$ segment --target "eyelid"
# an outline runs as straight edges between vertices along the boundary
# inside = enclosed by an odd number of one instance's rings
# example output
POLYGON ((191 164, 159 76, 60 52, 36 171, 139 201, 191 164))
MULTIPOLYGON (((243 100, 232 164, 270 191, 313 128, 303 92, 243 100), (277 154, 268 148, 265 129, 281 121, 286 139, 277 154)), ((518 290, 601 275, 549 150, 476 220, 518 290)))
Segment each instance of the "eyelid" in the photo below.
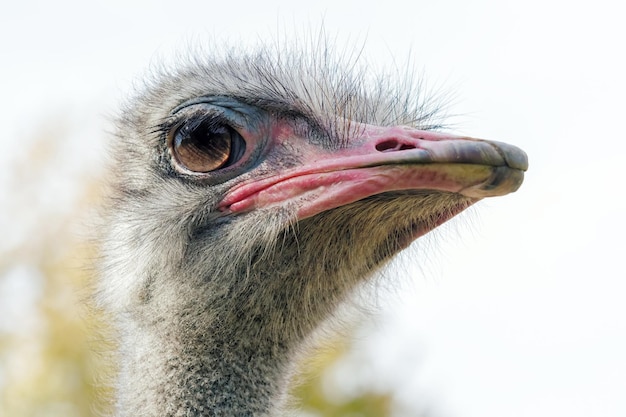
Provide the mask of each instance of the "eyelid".
POLYGON ((250 106, 240 102, 236 100, 231 97, 219 96, 203 96, 201 97, 196 97, 185 101, 174 108, 171 112, 172 115, 187 107, 193 106, 199 104, 204 104, 216 107, 217 108, 229 108, 235 111, 238 109, 242 109, 250 106))
POLYGON ((175 117, 186 109, 200 108, 214 110, 217 114, 221 114, 230 125, 237 130, 242 129, 246 126, 258 123, 263 119, 266 113, 255 106, 230 97, 220 96, 204 96, 194 98, 186 101, 177 106, 171 111, 170 115, 175 117))
POLYGON ((232 120, 228 117, 222 109, 218 107, 208 105, 194 104, 195 105, 186 106, 171 114, 169 118, 172 122, 171 126, 183 123, 193 118, 197 118, 201 120, 205 120, 211 118, 224 123, 230 124, 234 124, 232 120))

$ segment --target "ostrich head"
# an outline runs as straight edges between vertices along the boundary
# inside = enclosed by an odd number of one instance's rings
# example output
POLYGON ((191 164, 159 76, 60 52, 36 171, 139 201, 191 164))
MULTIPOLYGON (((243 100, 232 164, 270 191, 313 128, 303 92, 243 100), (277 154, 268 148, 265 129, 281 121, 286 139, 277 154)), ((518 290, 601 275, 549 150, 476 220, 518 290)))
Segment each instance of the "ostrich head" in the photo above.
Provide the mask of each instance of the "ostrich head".
POLYGON ((291 54, 285 57, 264 50, 255 54, 230 54, 185 65, 174 72, 161 75, 127 106, 120 118, 113 151, 115 159, 106 222, 101 298, 114 316, 120 330, 120 371, 117 402, 118 415, 175 416, 227 415, 272 416, 281 412, 293 357, 314 330, 324 322, 359 284, 366 281, 396 254, 415 240, 482 198, 507 194, 519 188, 527 165, 525 153, 509 145, 435 132, 438 114, 408 82, 396 87, 384 77, 373 78, 365 67, 360 72, 331 59, 327 52, 291 54))

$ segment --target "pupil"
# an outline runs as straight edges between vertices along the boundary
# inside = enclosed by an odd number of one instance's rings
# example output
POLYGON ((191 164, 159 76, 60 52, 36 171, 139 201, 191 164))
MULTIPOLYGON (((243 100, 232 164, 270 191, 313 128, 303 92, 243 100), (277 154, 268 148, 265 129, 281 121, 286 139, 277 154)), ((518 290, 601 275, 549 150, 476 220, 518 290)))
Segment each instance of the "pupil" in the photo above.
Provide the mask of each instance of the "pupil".
POLYGON ((230 137, 230 133, 225 126, 202 126, 204 127, 191 133, 190 141, 199 151, 206 154, 208 158, 212 157, 217 160, 226 160, 230 152, 230 146, 231 142, 230 137))

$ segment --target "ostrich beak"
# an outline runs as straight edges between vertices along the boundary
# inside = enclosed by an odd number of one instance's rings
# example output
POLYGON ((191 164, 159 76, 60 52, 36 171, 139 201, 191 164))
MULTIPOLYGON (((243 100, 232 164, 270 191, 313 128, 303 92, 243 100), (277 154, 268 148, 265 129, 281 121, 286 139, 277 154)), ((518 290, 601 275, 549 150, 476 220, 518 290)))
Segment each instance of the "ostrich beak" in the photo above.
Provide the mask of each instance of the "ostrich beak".
POLYGON ((528 163, 526 154, 517 147, 503 143, 450 135, 404 127, 381 127, 366 125, 347 147, 332 151, 314 146, 303 140, 302 147, 301 165, 270 177, 248 180, 232 189, 221 202, 220 209, 233 213, 245 212, 257 208, 297 203, 297 218, 301 219, 384 192, 408 190, 428 190, 460 194, 468 198, 469 204, 486 197, 499 196, 516 191, 521 185, 528 163))

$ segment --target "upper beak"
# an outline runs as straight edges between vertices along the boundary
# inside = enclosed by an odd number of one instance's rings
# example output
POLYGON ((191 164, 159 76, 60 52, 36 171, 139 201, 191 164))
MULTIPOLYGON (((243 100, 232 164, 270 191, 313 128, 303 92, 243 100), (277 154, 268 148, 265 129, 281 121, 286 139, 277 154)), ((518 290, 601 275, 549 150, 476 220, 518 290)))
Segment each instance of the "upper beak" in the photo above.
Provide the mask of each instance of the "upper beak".
POLYGON ((298 203, 297 216, 301 219, 384 192, 406 190, 428 190, 461 194, 473 201, 486 197, 504 195, 517 190, 521 185, 528 163, 526 154, 517 147, 503 143, 450 135, 404 127, 381 127, 366 125, 348 147, 339 150, 331 151, 307 144, 300 165, 273 176, 257 180, 248 180, 233 188, 220 203, 220 209, 232 212, 241 212, 279 204, 298 203))

